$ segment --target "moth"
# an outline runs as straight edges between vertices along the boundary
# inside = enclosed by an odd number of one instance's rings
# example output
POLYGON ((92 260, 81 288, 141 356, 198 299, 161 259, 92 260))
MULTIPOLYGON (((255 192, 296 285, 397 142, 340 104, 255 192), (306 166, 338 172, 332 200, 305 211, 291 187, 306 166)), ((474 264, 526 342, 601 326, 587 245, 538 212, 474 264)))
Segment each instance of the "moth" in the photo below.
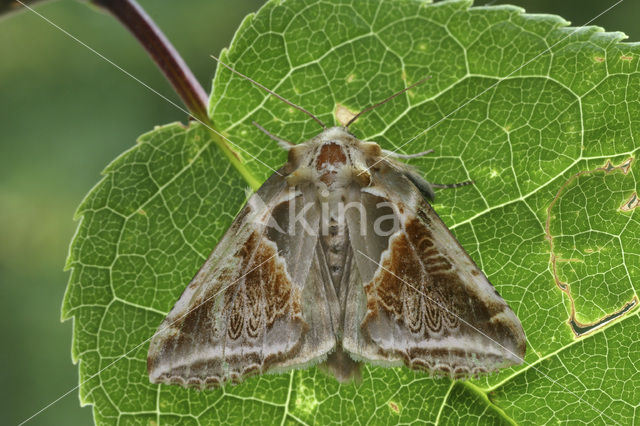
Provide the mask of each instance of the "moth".
POLYGON ((250 375, 281 372, 318 364, 342 382, 359 379, 362 362, 384 366, 401 366, 456 378, 468 378, 522 362, 526 346, 524 332, 520 321, 428 203, 434 199, 434 187, 409 166, 397 160, 404 156, 385 151, 377 143, 360 140, 347 130, 350 124, 362 114, 422 82, 416 83, 354 116, 345 126, 327 128, 317 117, 226 65, 221 64, 312 117, 324 127, 320 135, 296 146, 266 132, 288 151, 288 161, 253 194, 151 339, 148 355, 149 381, 203 389, 241 381, 250 375))

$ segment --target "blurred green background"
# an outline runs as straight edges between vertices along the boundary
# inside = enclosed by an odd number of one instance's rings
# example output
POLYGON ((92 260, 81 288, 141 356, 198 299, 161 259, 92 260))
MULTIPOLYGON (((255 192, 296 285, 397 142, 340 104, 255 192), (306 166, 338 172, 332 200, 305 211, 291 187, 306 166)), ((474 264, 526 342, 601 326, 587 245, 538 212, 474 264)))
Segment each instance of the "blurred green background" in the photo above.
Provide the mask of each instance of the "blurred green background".
MULTIPOLYGON (((100 178, 100 172, 112 159, 135 143, 137 136, 159 124, 186 119, 183 113, 27 10, 0 18, 0 290, 0 332, 4 341, 0 355, 0 411, 3 424, 18 424, 77 385, 77 370, 70 360, 71 322, 60 323, 60 308, 68 274, 62 270, 75 226, 72 214, 82 198, 100 178)), ((217 53, 230 42, 236 28, 247 13, 258 10, 262 0, 184 0, 180 2, 165 0, 142 0, 141 4, 158 23, 181 53, 205 88, 209 90, 214 68, 210 53, 217 53)), ((38 11, 152 87, 181 104, 152 62, 125 29, 111 17, 77 1, 62 0, 38 5, 38 11)), ((515 0, 510 2, 477 0, 476 4, 517 4, 529 12, 559 14, 577 26, 592 19, 618 1, 588 0, 515 0)), ((629 41, 640 41, 640 3, 636 0, 625 0, 592 22, 610 31, 619 30, 629 35, 629 41)), ((72 392, 31 420, 30 424, 91 424, 91 408, 79 408, 77 390, 72 392)))

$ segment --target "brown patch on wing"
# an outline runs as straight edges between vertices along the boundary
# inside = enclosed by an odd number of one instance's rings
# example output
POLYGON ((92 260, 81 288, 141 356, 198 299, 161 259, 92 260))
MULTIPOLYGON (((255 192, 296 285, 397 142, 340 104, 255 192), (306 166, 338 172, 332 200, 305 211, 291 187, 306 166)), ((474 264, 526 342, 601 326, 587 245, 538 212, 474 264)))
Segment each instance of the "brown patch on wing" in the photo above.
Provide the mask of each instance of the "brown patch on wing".
POLYGON ((278 318, 283 318, 290 310, 292 317, 301 316, 300 295, 294 293, 291 283, 285 271, 284 263, 277 258, 275 244, 270 244, 254 232, 239 252, 238 256, 243 259, 240 270, 246 272, 243 285, 234 291, 226 290, 225 295, 225 305, 230 313, 229 321, 239 322, 246 321, 250 323, 271 327, 278 318), (264 308, 264 315, 257 311, 264 308))
MULTIPOLYGON (((459 318, 467 297, 464 287, 448 259, 435 248, 433 237, 427 228, 414 219, 407 224, 406 231, 391 241, 390 256, 385 259, 380 270, 365 289, 368 296, 368 306, 382 311, 414 332, 427 338, 433 334, 451 334, 459 325, 459 318), (450 325, 443 331, 443 321, 450 325)), ((491 319, 487 312, 482 312, 480 316, 484 319, 491 319)))
POLYGON ((490 351, 469 351, 465 348, 424 344, 430 342, 472 339, 485 339, 482 344, 501 346, 515 344, 513 351, 524 356, 524 335, 517 334, 522 327, 502 315, 507 311, 512 314, 505 302, 496 293, 488 295, 472 280, 482 274, 465 252, 457 252, 449 247, 459 245, 450 232, 433 234, 440 224, 440 218, 429 208, 406 222, 404 232, 395 235, 390 239, 388 255, 384 256, 373 280, 366 285, 367 312, 360 328, 378 347, 380 356, 393 359, 401 358, 408 367, 456 377, 466 377, 489 371, 504 363, 504 357, 498 354, 503 348, 490 351), (443 241, 449 237, 452 241, 443 241))
POLYGON ((254 231, 233 256, 241 260, 239 267, 224 272, 207 294, 201 295, 193 300, 187 312, 172 323, 166 324, 167 332, 162 335, 159 346, 149 353, 148 368, 150 374, 157 368, 162 368, 162 373, 153 381, 200 388, 217 386, 227 381, 238 382, 247 376, 264 372, 277 363, 295 356, 301 346, 301 337, 308 327, 302 318, 300 292, 294 288, 286 272, 283 260, 276 254, 276 245, 254 231), (218 355, 206 357, 207 350, 218 355))

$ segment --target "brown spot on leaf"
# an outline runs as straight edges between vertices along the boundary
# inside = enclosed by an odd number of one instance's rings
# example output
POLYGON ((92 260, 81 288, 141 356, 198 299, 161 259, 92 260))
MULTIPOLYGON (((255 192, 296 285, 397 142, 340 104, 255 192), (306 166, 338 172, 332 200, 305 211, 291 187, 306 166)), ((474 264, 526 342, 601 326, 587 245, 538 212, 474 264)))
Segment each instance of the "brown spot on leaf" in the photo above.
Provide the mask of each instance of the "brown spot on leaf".
MULTIPOLYGON (((545 227, 545 238, 549 243, 551 271, 555 282, 558 288, 567 295, 571 306, 568 322, 576 337, 580 337, 597 329, 625 314, 637 304, 636 296, 621 309, 594 322, 587 324, 582 323, 576 319, 577 315, 575 303, 571 290, 571 286, 569 282, 562 281, 558 272, 557 264, 564 261, 573 261, 577 259, 563 259, 558 256, 554 249, 554 237, 551 233, 550 222, 556 217, 552 213, 553 208, 567 187, 581 176, 601 172, 608 174, 617 171, 621 171, 624 175, 628 174, 635 158, 629 157, 620 164, 614 165, 609 159, 603 166, 589 170, 585 170, 578 172, 569 178, 565 183, 561 185, 555 196, 547 208, 547 217, 545 227)), ((637 194, 634 193, 630 199, 618 209, 623 211, 628 202, 635 204, 637 199, 637 194)), ((588 248, 583 251, 590 254, 595 252, 599 252, 602 248, 595 249, 588 248)))
POLYGON ((625 212, 631 211, 639 206, 640 206, 640 198, 636 192, 633 192, 633 193, 630 198, 625 201, 620 207, 619 210, 625 212))
POLYGON ((336 104, 336 108, 334 113, 337 120, 344 127, 356 114, 356 112, 353 112, 343 105, 338 103, 336 104))

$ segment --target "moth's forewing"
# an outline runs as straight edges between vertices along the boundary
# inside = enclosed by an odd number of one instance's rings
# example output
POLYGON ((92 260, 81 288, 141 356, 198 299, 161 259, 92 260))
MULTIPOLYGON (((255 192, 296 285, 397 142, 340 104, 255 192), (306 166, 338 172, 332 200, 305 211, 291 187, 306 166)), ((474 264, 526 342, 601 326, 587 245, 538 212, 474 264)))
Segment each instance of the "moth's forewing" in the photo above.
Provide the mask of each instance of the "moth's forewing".
MULTIPOLYGON (((306 232, 288 232, 287 214, 282 213, 293 203, 293 213, 304 206, 309 196, 308 191, 291 192, 280 174, 274 174, 249 201, 153 336, 148 353, 148 372, 153 383, 168 383, 200 388, 217 386, 228 381, 238 382, 248 375, 282 370, 319 361, 336 346, 323 284, 313 255, 317 238, 306 232)), ((309 208, 306 220, 313 229, 318 227, 319 213, 309 208)))
MULTIPOLYGON (((370 240, 368 235, 352 232, 350 238, 354 252, 353 275, 346 309, 344 347, 357 358, 385 365, 404 364, 411 368, 446 374, 455 377, 466 377, 495 370, 501 367, 522 362, 525 350, 525 337, 519 320, 433 210, 416 187, 398 169, 397 173, 387 171, 383 177, 374 172, 372 177, 378 200, 386 200, 396 207, 399 229, 388 238, 386 246, 381 251, 379 242, 370 240)), ((360 195, 364 203, 371 203, 371 196, 364 190, 360 195)), ((347 216, 351 230, 358 226, 353 217, 347 216)))

